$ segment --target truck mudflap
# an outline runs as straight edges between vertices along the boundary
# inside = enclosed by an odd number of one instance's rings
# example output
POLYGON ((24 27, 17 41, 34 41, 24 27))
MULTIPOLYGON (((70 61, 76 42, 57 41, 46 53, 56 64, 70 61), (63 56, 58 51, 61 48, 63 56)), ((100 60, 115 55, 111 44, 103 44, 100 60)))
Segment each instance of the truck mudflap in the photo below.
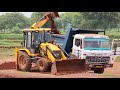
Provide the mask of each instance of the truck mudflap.
POLYGON ((55 75, 58 74, 72 73, 77 73, 86 72, 87 70, 86 63, 85 65, 85 60, 75 59, 69 59, 67 60, 57 61, 53 63, 51 69, 51 73, 55 75))

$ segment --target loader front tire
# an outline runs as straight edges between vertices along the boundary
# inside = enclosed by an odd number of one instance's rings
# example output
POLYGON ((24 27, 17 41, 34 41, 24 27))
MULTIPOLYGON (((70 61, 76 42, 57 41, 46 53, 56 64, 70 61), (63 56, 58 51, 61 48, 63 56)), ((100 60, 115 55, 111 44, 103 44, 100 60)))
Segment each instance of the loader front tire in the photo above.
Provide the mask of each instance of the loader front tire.
POLYGON ((32 63, 30 59, 30 58, 26 52, 20 51, 18 59, 18 66, 19 70, 24 71, 30 71, 32 64, 30 63, 32 63))
POLYGON ((42 58, 37 61, 37 66, 40 72, 46 72, 47 71, 49 66, 49 63, 46 59, 42 58))

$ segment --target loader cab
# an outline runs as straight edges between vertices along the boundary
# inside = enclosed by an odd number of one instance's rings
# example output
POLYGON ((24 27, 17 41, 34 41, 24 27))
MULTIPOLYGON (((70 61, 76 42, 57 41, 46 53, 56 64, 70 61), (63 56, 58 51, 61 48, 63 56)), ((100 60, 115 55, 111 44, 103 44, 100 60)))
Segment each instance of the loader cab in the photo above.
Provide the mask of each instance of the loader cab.
POLYGON ((26 48, 32 52, 30 53, 38 53, 39 51, 39 47, 41 43, 44 43, 49 41, 50 39, 51 41, 50 29, 43 29, 45 30, 41 29, 35 29, 37 30, 33 29, 28 29, 26 30, 27 29, 23 30, 23 42, 22 47, 26 48))

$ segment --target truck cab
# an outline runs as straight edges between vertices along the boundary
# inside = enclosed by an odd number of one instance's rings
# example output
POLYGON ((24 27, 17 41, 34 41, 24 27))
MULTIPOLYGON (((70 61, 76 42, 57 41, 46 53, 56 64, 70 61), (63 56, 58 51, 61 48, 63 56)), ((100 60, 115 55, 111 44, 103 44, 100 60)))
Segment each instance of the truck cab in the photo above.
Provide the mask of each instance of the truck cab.
MULTIPOLYGON (((108 36, 96 34, 76 34, 74 37, 72 50, 72 54, 76 55, 76 56, 82 60, 83 59, 85 59, 86 63, 87 66, 88 64, 89 69, 91 69, 95 70, 96 68, 100 68, 104 69, 104 68, 108 67, 112 67, 113 66, 113 62, 112 57, 111 57, 113 53, 112 54, 112 50, 110 46, 110 40, 108 36)), ((105 70, 101 70, 103 71, 105 70)))

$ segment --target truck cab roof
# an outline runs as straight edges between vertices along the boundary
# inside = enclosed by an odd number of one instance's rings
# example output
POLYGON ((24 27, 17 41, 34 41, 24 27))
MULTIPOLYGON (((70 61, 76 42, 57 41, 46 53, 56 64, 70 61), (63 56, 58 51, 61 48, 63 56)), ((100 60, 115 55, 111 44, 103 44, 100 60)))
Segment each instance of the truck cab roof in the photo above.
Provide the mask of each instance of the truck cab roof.
POLYGON ((77 34, 73 37, 78 38, 108 38, 109 40, 109 37, 105 35, 93 34, 77 34))

